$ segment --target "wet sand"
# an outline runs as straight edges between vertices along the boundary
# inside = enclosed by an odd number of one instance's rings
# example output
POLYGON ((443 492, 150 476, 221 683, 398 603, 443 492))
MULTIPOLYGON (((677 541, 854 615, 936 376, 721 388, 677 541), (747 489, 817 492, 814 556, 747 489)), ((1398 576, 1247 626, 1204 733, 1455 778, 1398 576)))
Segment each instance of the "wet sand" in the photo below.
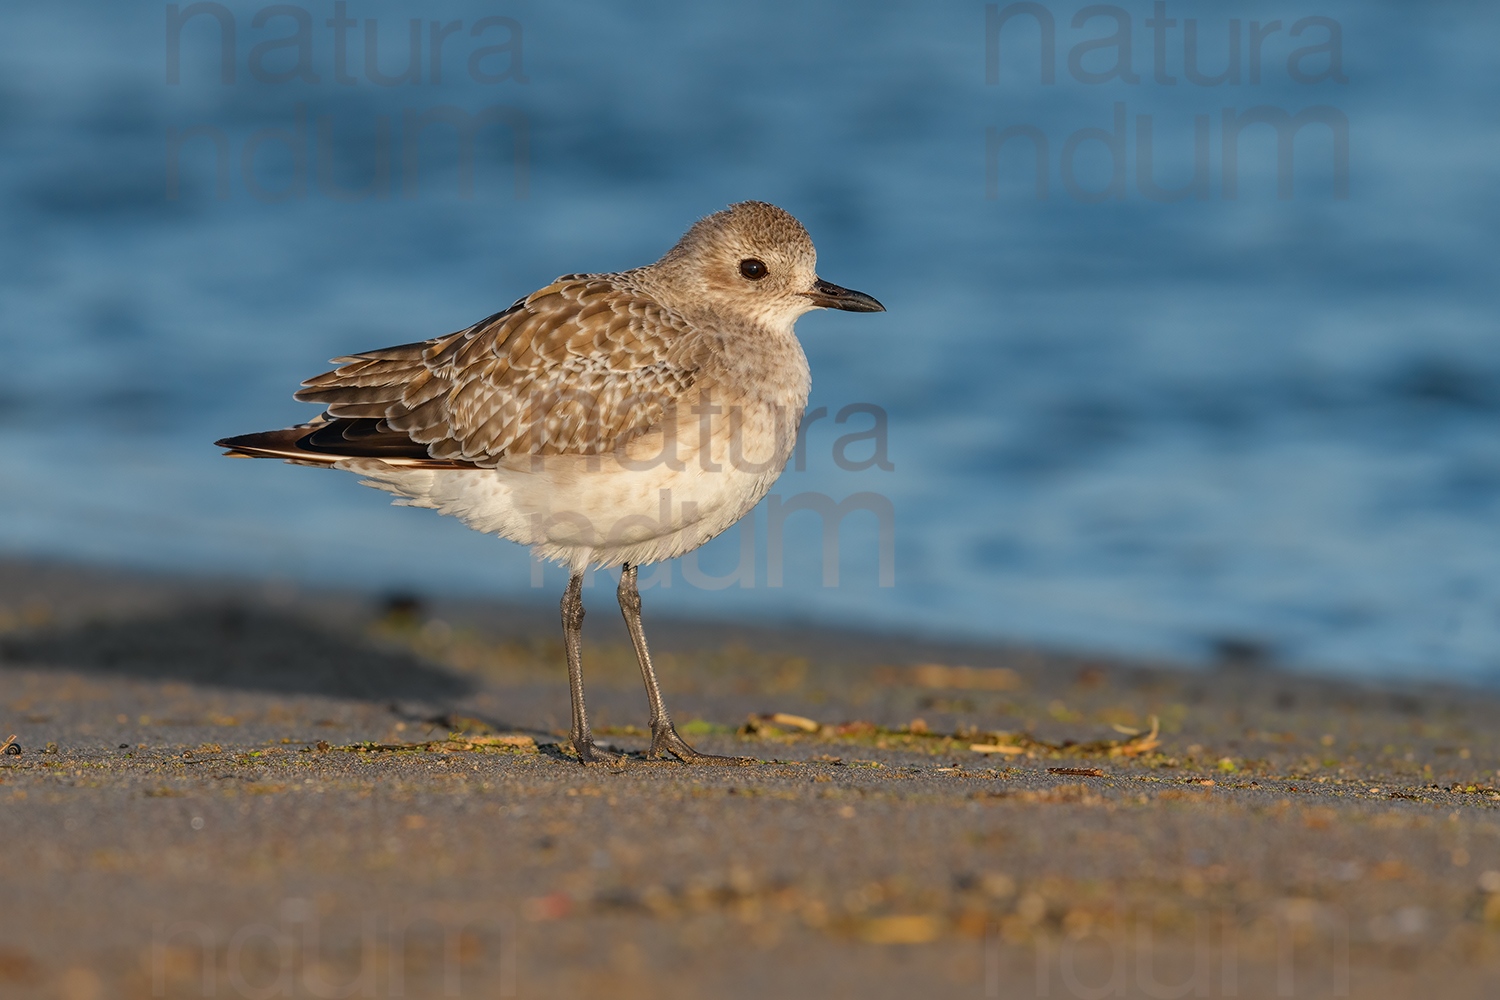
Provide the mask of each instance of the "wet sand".
MULTIPOLYGON (((1432 685, 1370 686, 1279 673, 1242 656, 1201 671, 816 629, 780 630, 650 619, 663 685, 685 735, 702 749, 759 758, 752 766, 701 768, 632 759, 617 767, 582 768, 566 754, 567 692, 554 606, 392 600, 275 585, 182 579, 0 560, 0 740, 14 733, 21 753, 0 755, 0 878, 9 919, 0 941, 0 996, 68 998, 250 996, 565 997, 1492 997, 1500 994, 1500 696, 1432 685)), ((623 750, 644 748, 645 699, 609 586, 586 593, 585 673, 600 736, 623 750)))

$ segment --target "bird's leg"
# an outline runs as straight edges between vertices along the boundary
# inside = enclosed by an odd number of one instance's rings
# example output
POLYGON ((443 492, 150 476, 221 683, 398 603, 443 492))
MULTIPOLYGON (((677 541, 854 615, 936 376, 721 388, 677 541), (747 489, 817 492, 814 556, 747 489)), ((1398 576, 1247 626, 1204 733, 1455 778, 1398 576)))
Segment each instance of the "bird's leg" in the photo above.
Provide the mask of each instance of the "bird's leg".
POLYGON ((595 746, 586 712, 581 667, 581 627, 585 612, 581 597, 583 574, 573 573, 561 603, 561 613, 569 675, 572 715, 571 740, 580 762, 585 764, 613 761, 618 755, 604 751, 595 746))
POLYGON ((622 569, 618 593, 618 600, 636 652, 649 702, 652 741, 648 756, 651 760, 660 758, 665 750, 686 763, 740 764, 753 762, 745 758, 719 756, 702 753, 694 749, 677 733, 664 703, 652 663, 644 634, 641 617, 642 604, 637 585, 637 567, 627 564, 622 569))

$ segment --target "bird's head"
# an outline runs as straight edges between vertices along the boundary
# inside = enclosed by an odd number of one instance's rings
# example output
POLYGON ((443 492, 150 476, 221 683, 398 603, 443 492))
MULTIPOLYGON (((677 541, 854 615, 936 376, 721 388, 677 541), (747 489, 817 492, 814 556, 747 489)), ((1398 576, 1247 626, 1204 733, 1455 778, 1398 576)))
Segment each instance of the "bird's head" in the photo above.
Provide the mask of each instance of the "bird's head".
POLYGON ((669 276, 673 284, 700 299, 707 308, 731 314, 776 329, 789 329, 798 317, 815 308, 831 308, 859 312, 884 312, 884 306, 871 296, 824 281, 816 274, 816 251, 806 229, 789 213, 769 203, 747 200, 698 221, 655 266, 669 276))

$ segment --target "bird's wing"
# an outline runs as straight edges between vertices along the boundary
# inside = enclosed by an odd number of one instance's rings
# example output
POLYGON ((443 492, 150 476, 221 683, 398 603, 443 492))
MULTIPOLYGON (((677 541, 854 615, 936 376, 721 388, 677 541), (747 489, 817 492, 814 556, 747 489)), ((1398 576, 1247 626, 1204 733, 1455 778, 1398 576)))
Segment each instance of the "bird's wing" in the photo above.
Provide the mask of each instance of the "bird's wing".
POLYGON ((604 454, 659 424, 670 405, 692 385, 698 369, 694 354, 699 345, 685 320, 650 296, 607 275, 569 275, 471 327, 440 338, 334 359, 339 368, 305 381, 296 399, 326 404, 328 418, 373 423, 372 436, 403 437, 424 448, 434 461, 489 466, 513 456, 604 454))

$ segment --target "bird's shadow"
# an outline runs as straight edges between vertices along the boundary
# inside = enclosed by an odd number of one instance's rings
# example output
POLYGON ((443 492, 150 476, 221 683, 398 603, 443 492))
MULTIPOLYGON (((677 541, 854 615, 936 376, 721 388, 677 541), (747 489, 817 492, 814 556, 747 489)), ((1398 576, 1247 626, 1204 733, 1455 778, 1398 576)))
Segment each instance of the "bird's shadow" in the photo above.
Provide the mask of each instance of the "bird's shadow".
POLYGON ((44 628, 0 638, 0 666, 39 670, 71 671, 157 681, 175 681, 259 692, 358 699, 442 703, 467 695, 476 688, 473 682, 413 655, 352 634, 323 627, 295 615, 263 608, 229 605, 178 610, 168 614, 44 628))

